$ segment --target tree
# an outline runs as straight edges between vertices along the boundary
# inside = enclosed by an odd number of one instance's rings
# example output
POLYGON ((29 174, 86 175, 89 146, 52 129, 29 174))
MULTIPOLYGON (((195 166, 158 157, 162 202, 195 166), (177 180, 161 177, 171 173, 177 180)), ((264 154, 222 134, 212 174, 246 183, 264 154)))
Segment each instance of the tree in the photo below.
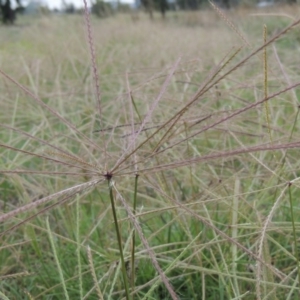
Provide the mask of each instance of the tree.
POLYGON ((149 14, 151 20, 153 20, 153 12, 154 8, 160 11, 163 18, 165 18, 166 12, 167 11, 169 7, 168 4, 168 0, 141 0, 141 2, 145 9, 149 14))
POLYGON ((168 4, 167 0, 159 0, 159 5, 160 11, 162 15, 163 18, 165 18, 165 15, 168 8, 168 4))
POLYGON ((220 2, 222 3, 224 8, 226 9, 230 9, 231 5, 230 0, 224 0, 220 2))
POLYGON ((195 10, 199 9, 200 5, 201 7, 202 0, 177 0, 177 3, 181 9, 186 10, 195 10))
POLYGON ((16 0, 18 6, 16 9, 12 9, 10 0, 5 0, 5 3, 2 3, 2 0, 0 0, 0 4, 2 17, 2 22, 5 24, 14 24, 14 22, 16 18, 16 12, 22 11, 23 7, 21 5, 20 0, 16 0))
POLYGON ((73 3, 66 0, 63 0, 61 1, 62 5, 62 11, 67 14, 74 14, 78 12, 78 11, 73 3))
POLYGON ((145 9, 149 14, 151 20, 153 20, 153 0, 141 0, 141 2, 145 9))
POLYGON ((94 14, 98 17, 102 18, 110 16, 113 14, 113 10, 110 3, 105 2, 101 0, 95 0, 97 1, 93 3, 92 8, 91 10, 93 14, 94 14))

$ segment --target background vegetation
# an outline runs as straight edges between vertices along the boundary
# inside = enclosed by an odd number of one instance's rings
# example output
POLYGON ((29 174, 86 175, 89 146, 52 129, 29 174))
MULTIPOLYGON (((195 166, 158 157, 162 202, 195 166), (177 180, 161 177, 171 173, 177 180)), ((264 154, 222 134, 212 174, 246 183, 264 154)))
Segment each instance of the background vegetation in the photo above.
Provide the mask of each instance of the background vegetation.
POLYGON ((137 18, 127 14, 104 20, 92 19, 93 43, 96 49, 95 61, 90 59, 88 31, 82 16, 45 16, 34 21, 23 17, 17 27, 0 28, 1 41, 0 148, 1 243, 0 250, 0 296, 4 299, 174 299, 299 299, 299 152, 300 134, 298 125, 300 80, 298 8, 282 7, 277 11, 266 12, 242 9, 222 15, 216 10, 185 13, 172 13, 167 20, 152 22, 142 15, 137 18), (116 231, 116 223, 120 233, 125 270, 124 275, 116 231), (114 221, 111 203, 115 205, 118 222, 114 221), (100 86, 100 95, 95 86, 93 75, 100 86), (130 295, 126 297, 124 278, 130 295), (98 77, 94 69, 96 65, 100 68, 98 77))

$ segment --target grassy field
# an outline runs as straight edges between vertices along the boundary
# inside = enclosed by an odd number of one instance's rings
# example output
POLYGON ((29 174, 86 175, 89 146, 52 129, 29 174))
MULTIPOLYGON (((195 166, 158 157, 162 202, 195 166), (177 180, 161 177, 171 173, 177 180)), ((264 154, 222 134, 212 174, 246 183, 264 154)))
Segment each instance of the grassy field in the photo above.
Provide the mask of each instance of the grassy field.
POLYGON ((216 300, 237 299, 299 299, 300 287, 300 218, 299 201, 300 191, 299 130, 300 76, 300 31, 297 18, 299 7, 279 7, 269 11, 241 10, 227 12, 226 17, 214 10, 191 13, 170 13, 164 22, 157 14, 153 23, 142 13, 137 20, 128 14, 100 20, 91 19, 93 40, 88 38, 88 29, 83 16, 54 16, 19 19, 17 27, 0 27, 1 46, 0 51, 1 92, 0 97, 0 174, 1 239, 0 248, 0 299, 9 299, 198 299, 216 300), (96 50, 93 60, 89 44, 96 50))

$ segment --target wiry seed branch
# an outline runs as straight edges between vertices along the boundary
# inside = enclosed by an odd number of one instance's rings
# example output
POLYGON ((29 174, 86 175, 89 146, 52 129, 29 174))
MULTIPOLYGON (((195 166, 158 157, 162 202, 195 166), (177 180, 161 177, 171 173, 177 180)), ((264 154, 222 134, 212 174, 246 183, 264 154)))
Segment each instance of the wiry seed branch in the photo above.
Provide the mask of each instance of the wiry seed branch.
POLYGON ((13 210, 0 216, 0 223, 5 221, 21 213, 32 210, 39 206, 57 198, 66 195, 73 193, 78 193, 83 191, 89 188, 94 186, 103 181, 103 178, 99 179, 97 179, 92 181, 74 186, 45 197, 34 202, 25 205, 19 208, 13 210))

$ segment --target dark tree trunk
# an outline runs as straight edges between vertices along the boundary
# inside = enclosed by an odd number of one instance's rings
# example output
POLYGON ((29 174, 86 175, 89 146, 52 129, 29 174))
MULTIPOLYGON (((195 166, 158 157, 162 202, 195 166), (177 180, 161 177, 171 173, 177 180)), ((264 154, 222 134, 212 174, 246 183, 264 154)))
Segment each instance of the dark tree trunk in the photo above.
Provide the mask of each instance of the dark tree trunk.
POLYGON ((142 3, 146 10, 149 14, 151 20, 153 20, 153 0, 141 0, 142 3))
POLYGON ((3 22, 5 24, 13 24, 15 20, 15 12, 11 7, 11 5, 10 0, 6 0, 6 1, 3 5, 1 2, 2 23, 3 22))
POLYGON ((160 9, 162 16, 163 20, 165 17, 168 6, 167 0, 160 0, 160 9))
POLYGON ((18 6, 16 9, 12 9, 10 0, 5 0, 4 5, 2 1, 3 0, 0 0, 0 7, 1 11, 2 21, 4 24, 13 24, 16 18, 16 13, 21 13, 24 11, 24 7, 22 7, 20 0, 16 0, 18 6))
POLYGON ((197 10, 198 8, 198 1, 196 0, 188 0, 188 8, 192 10, 197 10))
POLYGON ((223 5, 225 9, 230 9, 231 5, 230 4, 230 0, 223 0, 222 3, 223 1, 223 5))

